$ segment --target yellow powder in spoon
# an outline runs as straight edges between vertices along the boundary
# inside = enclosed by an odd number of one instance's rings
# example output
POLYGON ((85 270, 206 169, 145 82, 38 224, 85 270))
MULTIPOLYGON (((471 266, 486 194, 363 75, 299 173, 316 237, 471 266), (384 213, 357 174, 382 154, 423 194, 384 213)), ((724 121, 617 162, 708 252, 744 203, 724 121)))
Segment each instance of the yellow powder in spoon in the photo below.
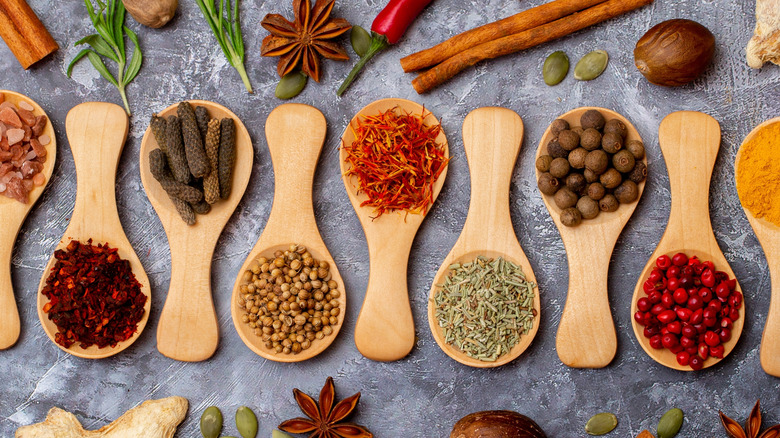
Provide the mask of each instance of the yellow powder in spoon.
POLYGON ((740 160, 737 166, 736 177, 738 194, 743 206, 757 218, 762 218, 780 227, 780 122, 768 125, 756 132, 749 141, 743 144, 740 160))

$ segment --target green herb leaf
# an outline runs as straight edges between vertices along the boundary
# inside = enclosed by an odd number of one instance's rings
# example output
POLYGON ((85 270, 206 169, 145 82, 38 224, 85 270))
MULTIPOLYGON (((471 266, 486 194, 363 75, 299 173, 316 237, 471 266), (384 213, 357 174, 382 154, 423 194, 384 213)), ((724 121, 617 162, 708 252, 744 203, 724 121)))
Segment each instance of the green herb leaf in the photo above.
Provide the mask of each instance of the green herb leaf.
POLYGON ((100 57, 94 52, 90 51, 87 55, 90 61, 97 71, 107 80, 115 86, 119 86, 116 80, 108 69, 105 65, 100 57))
POLYGON ((225 0, 220 0, 218 13, 215 9, 216 8, 213 0, 195 0, 213 32, 227 60, 236 70, 239 74, 249 94, 253 92, 244 64, 244 47, 243 38, 240 27, 239 8, 239 0, 234 0, 235 2, 232 7, 229 0, 226 7, 225 0), (227 17, 224 15, 227 10, 227 17))
POLYGON ((123 79, 123 84, 129 84, 137 75, 140 70, 142 63, 142 59, 143 59, 137 35, 130 29, 125 26, 124 29, 130 39, 134 45, 134 49, 132 57, 128 65, 126 73, 123 79))
POLYGON ((66 74, 70 79, 74 65, 91 51, 90 49, 83 49, 82 51, 77 54, 68 66, 67 69, 66 74))

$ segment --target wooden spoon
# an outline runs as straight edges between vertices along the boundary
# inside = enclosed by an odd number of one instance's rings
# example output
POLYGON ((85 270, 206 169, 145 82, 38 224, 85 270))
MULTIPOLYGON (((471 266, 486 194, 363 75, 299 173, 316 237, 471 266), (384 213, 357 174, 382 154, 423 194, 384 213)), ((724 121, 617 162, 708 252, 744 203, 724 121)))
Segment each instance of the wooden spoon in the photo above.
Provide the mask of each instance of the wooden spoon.
MULTIPOLYGON (((46 146, 47 154, 42 172, 46 179, 43 186, 36 187, 30 192, 28 204, 24 204, 4 196, 0 196, 0 223, 4 225, 0 227, 0 350, 7 349, 15 344, 20 334, 20 321, 13 289, 11 274, 11 260, 14 243, 27 215, 39 198, 50 179, 56 159, 56 139, 51 122, 47 121, 43 134, 48 135, 51 140, 50 144, 46 146)), ((33 105, 35 116, 47 115, 39 105, 24 95, 6 90, 0 90, 5 97, 5 101, 13 103, 18 106, 23 101, 33 105)))
MULTIPOLYGON (((129 122, 125 110, 113 103, 89 102, 78 105, 69 111, 66 120, 66 133, 73 156, 77 174, 77 191, 74 209, 68 226, 57 248, 64 249, 73 239, 86 243, 91 237, 93 244, 108 243, 111 248, 117 248, 119 257, 128 261, 137 280, 141 285, 141 292, 147 296, 143 317, 137 326, 134 336, 112 347, 99 348, 94 345, 85 349, 76 344, 67 349, 54 342, 61 349, 75 356, 90 359, 99 359, 114 355, 124 350, 137 340, 147 323, 152 299, 148 278, 123 230, 118 216, 115 196, 117 167, 128 131, 129 122)), ((38 315, 44 330, 53 342, 58 329, 42 309, 49 299, 41 293, 56 261, 53 255, 44 270, 39 286, 37 303, 38 315)))
POLYGON ((318 159, 326 137, 327 124, 323 114, 314 107, 301 104, 285 104, 279 106, 270 113, 266 121, 266 137, 273 164, 275 178, 274 191, 274 200, 268 221, 261 235, 238 274, 231 299, 231 309, 234 326, 244 343, 257 354, 267 359, 279 362, 301 362, 322 353, 335 339, 343 323, 346 307, 346 296, 344 282, 333 259, 323 241, 317 226, 312 203, 312 186, 318 159), (272 259, 274 251, 287 249, 293 244, 304 245, 315 260, 328 262, 332 279, 338 284, 340 313, 332 334, 312 342, 311 347, 296 354, 281 354, 266 347, 264 342, 240 317, 247 312, 238 305, 241 285, 245 284, 242 277, 256 259, 262 256, 272 259))
POLYGON ((537 312, 532 329, 507 353, 494 362, 487 362, 472 358, 445 341, 444 334, 436 318, 434 298, 448 274, 450 265, 454 263, 471 262, 480 254, 491 258, 501 257, 521 266, 528 280, 537 283, 533 271, 516 237, 510 217, 509 192, 512 174, 523 137, 523 124, 521 118, 514 112, 506 108, 488 107, 474 110, 466 116, 463 125, 464 146, 471 173, 471 197, 469 213, 460 236, 438 271, 431 288, 428 306, 428 321, 435 340, 445 353, 460 363, 479 368, 496 367, 512 361, 525 351, 538 331, 540 319, 540 302, 538 292, 534 294, 534 308, 537 312))
MULTIPOLYGON (((608 273, 611 256, 618 237, 634 211, 646 183, 638 183, 639 195, 637 201, 629 204, 621 204, 617 211, 609 213, 602 212, 594 219, 584 220, 577 227, 566 227, 560 220, 561 209, 554 203, 552 196, 541 195, 543 200, 560 233, 566 250, 569 269, 569 285, 567 298, 557 333, 556 347, 560 360, 568 366, 578 368, 602 368, 609 364, 615 356, 617 348, 617 338, 608 298, 608 273)), ((580 118, 585 111, 596 108, 607 120, 618 119, 626 125, 628 132, 626 142, 641 139, 637 130, 624 116, 605 108, 583 107, 567 112, 558 118, 568 121, 571 127, 580 126, 580 118)), ((547 154, 546 145, 554 137, 548 126, 541 140, 536 156, 547 154)), ((537 169, 536 174, 538 180, 539 174, 537 169)))
MULTIPOLYGON (((190 100, 192 107, 205 106, 213 118, 233 118, 236 129, 236 157, 230 198, 216 202, 208 214, 198 215, 196 225, 188 226, 178 214, 172 201, 159 183, 150 172, 149 153, 159 147, 149 127, 143 137, 140 154, 141 179, 149 199, 158 215, 167 235, 171 253, 171 277, 166 301, 161 314, 157 332, 157 348, 163 355, 176 360, 191 362, 206 360, 212 356, 217 348, 219 340, 218 322, 212 298, 211 275, 212 258, 219 236, 242 198, 249 181, 253 163, 254 151, 248 131, 238 117, 225 107, 209 101, 190 100)), ((176 114, 178 103, 165 109, 158 115, 165 117, 176 114)))
MULTIPOLYGON (((403 212, 386 213, 374 220, 373 208, 359 206, 368 197, 364 194, 358 194, 358 179, 345 176, 348 169, 343 148, 340 153, 341 170, 347 193, 365 232, 369 254, 370 270, 366 295, 355 327, 355 342, 358 349, 365 357, 378 361, 394 361, 404 357, 412 350, 415 340, 414 323, 407 289, 407 266, 412 244, 417 231, 425 217, 421 214, 407 214, 403 212)), ((416 114, 425 113, 425 123, 439 124, 435 116, 415 102, 403 99, 391 98, 376 101, 366 106, 352 119, 342 135, 343 144, 353 144, 359 118, 376 115, 390 109, 416 114)), ((447 174, 446 167, 434 184, 433 202, 437 198, 447 174)), ((445 156, 450 156, 445 136, 442 130, 435 141, 445 146, 445 156)))
MULTIPOLYGON (((775 278, 771 283, 771 299, 767 319, 762 338, 760 356, 762 366, 766 373, 780 378, 780 227, 762 218, 757 218, 745 207, 745 213, 763 249, 766 256, 770 273, 770 279, 775 278)), ((746 143, 763 128, 774 123, 780 123, 780 117, 766 121, 756 127, 745 139, 742 144, 746 143)), ((740 148, 735 161, 735 175, 739 173, 739 168, 741 164, 742 148, 740 148)))
MULTIPOLYGON (((675 354, 667 349, 653 350, 643 332, 644 328, 632 317, 637 310, 637 300, 645 295, 643 285, 654 267, 658 257, 665 254, 671 256, 678 252, 682 252, 689 256, 696 256, 702 261, 713 261, 716 269, 727 273, 732 278, 736 278, 717 244, 710 221, 709 208, 709 191, 711 176, 720 145, 721 133, 718 122, 710 116, 699 112, 682 111, 669 114, 662 121, 659 128, 659 142, 669 174, 671 197, 671 209, 668 225, 655 251, 640 275, 632 297, 631 318, 634 332, 642 348, 657 362, 670 368, 686 371, 693 370, 688 366, 682 366, 677 363, 675 354)), ((725 352, 724 357, 730 353, 740 336, 744 323, 745 307, 744 303, 740 310, 740 318, 734 322, 731 340, 724 344, 725 352)), ((717 363, 721 360, 710 356, 704 363, 705 368, 717 363)))

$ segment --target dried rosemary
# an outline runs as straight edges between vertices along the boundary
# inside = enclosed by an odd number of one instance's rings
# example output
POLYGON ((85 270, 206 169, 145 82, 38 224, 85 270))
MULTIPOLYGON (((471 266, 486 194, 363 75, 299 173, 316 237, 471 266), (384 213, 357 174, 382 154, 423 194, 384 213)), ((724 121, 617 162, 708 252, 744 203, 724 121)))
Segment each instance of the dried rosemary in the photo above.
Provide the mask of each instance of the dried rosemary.
POLYGON ((437 321, 444 332, 445 342, 456 347, 472 358, 492 362, 510 351, 520 340, 522 335, 527 334, 532 328, 537 311, 534 307, 534 290, 536 285, 526 279, 521 267, 502 258, 492 259, 480 255, 473 262, 451 265, 449 274, 434 296, 437 321))

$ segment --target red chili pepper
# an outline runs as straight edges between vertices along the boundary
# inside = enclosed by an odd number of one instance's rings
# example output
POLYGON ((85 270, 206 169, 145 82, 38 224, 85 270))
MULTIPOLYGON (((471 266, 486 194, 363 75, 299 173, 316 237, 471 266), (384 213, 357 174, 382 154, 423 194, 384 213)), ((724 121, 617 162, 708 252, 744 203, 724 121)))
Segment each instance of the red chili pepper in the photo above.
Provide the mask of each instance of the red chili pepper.
POLYGON ((356 77, 365 64, 375 55, 390 45, 398 42, 409 26, 432 0, 391 0, 388 4, 377 16, 371 25, 371 39, 369 49, 359 60, 337 91, 337 95, 341 96, 356 77))

